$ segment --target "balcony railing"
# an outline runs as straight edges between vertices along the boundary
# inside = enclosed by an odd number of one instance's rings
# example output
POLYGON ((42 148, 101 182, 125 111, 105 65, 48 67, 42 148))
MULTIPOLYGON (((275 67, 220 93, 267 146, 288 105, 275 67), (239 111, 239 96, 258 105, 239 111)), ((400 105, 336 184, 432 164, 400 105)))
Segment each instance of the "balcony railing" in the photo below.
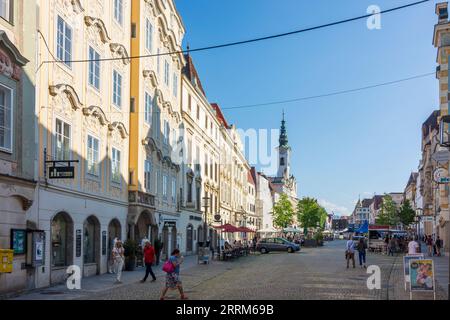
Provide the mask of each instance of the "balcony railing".
POLYGON ((146 206, 155 207, 155 196, 150 194, 139 191, 129 191, 129 203, 131 204, 142 205, 146 206))

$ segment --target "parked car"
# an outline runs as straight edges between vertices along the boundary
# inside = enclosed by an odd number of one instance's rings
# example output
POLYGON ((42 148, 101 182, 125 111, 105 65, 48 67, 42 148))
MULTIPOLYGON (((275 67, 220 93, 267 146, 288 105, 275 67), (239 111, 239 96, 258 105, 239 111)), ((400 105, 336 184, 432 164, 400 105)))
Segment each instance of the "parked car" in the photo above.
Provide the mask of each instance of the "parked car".
POLYGON ((292 253, 300 250, 300 245, 289 241, 283 238, 265 238, 260 240, 257 244, 256 249, 262 253, 262 254, 267 253, 271 251, 287 251, 288 253, 292 253))

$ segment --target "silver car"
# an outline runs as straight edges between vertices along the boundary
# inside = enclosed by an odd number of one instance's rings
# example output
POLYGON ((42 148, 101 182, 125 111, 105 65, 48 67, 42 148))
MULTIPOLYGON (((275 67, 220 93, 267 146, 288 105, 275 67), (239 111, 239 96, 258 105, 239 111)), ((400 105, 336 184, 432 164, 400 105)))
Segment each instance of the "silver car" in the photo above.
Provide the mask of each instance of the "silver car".
POLYGON ((263 254, 267 253, 271 251, 287 251, 288 253, 292 253, 300 250, 300 245, 289 241, 283 238, 264 238, 266 239, 262 239, 257 243, 256 250, 261 252, 263 254))

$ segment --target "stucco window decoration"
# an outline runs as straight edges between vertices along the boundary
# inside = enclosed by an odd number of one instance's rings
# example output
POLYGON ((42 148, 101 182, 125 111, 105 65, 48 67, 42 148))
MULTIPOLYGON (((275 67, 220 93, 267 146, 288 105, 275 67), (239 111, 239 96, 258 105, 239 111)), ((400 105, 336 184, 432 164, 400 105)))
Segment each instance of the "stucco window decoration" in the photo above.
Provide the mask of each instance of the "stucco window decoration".
POLYGON ((101 19, 89 16, 85 16, 85 22, 87 26, 94 26, 98 29, 100 36, 101 39, 103 43, 107 43, 111 41, 111 38, 110 38, 104 23, 101 19))
POLYGON ((59 84, 57 85, 50 85, 49 88, 49 92, 51 96, 56 96, 62 94, 66 95, 67 99, 68 98, 71 103, 73 109, 76 110, 84 106, 80 100, 78 95, 73 87, 67 84, 59 84))

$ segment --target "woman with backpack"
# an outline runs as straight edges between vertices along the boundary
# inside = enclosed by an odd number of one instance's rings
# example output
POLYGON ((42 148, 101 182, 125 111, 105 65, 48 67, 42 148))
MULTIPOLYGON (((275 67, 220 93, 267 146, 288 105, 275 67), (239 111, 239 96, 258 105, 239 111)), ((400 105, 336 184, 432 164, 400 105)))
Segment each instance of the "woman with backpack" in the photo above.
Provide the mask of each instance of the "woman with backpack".
POLYGON ((176 248, 172 253, 168 260, 164 263, 163 267, 163 271, 166 272, 166 279, 165 286, 162 291, 161 295, 160 300, 164 300, 166 294, 169 289, 178 289, 181 299, 184 300, 189 299, 185 295, 183 291, 182 283, 179 276, 180 270, 180 265, 184 262, 184 257, 180 255, 180 251, 176 248))

